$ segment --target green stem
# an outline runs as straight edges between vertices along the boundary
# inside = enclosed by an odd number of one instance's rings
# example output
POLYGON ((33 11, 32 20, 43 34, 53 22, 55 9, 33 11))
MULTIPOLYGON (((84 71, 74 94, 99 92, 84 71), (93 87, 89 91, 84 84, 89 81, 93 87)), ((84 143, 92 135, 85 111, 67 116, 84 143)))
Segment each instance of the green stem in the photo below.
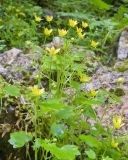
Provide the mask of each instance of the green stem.
MULTIPOLYGON (((37 106, 38 98, 36 98, 35 102, 34 111, 35 117, 34 115, 34 119, 35 133, 35 140, 37 137, 37 132, 38 128, 37 119, 37 106)), ((38 151, 39 150, 35 149, 35 160, 37 160, 38 151)))
POLYGON ((44 42, 44 46, 46 42, 46 40, 47 39, 45 35, 44 42))

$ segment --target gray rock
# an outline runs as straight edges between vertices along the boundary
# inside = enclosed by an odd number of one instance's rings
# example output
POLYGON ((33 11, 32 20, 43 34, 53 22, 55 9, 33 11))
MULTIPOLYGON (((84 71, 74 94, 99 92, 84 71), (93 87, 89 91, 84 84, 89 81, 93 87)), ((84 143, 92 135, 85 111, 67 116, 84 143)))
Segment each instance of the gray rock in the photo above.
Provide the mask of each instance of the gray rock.
POLYGON ((21 52, 22 54, 22 51, 21 50, 16 48, 12 48, 11 50, 7 51, 0 55, 0 64, 4 64, 2 65, 7 64, 8 64, 8 65, 12 63, 21 52))
POLYGON ((0 63, 0 74, 4 74, 6 71, 6 70, 0 63))
POLYGON ((10 50, 5 52, 4 53, 0 55, 0 75, 1 75, 6 79, 14 81, 23 82, 24 77, 31 72, 34 73, 33 70, 34 70, 33 63, 33 58, 37 58, 36 54, 24 54, 21 49, 14 48, 10 50))
POLYGON ((118 48, 117 53, 118 59, 122 60, 128 58, 128 31, 124 30, 124 32, 123 30, 119 39, 118 48))
POLYGON ((88 91, 93 90, 97 90, 101 88, 106 88, 108 90, 113 89, 117 86, 117 82, 118 78, 122 77, 123 79, 124 77, 124 85, 123 83, 124 88, 127 88, 128 82, 128 71, 122 72, 113 71, 109 69, 106 67, 101 67, 103 68, 99 68, 93 76, 90 82, 83 84, 82 89, 88 91))
MULTIPOLYGON (((114 93, 115 89, 118 88, 119 88, 124 91, 125 94, 120 97, 121 98, 121 102, 107 103, 107 100, 106 103, 103 105, 94 105, 92 106, 97 114, 97 116, 99 119, 101 123, 105 128, 108 126, 112 126, 112 120, 116 115, 123 117, 124 126, 119 130, 116 130, 118 131, 114 133, 117 135, 119 135, 119 133, 126 135, 127 135, 128 127, 128 70, 123 72, 121 72, 113 71, 110 67, 110 69, 106 67, 100 67, 92 77, 91 81, 87 83, 83 84, 82 88, 83 90, 84 91, 97 90, 101 88, 103 88, 113 93, 114 93), (124 80, 125 81, 121 84, 118 84, 118 78, 123 78, 124 80)), ((88 121, 92 126, 95 122, 95 121, 91 119, 88 119, 88 121)), ((107 96, 105 94, 101 94, 105 97, 107 96)), ((111 98, 114 100, 114 97, 111 98)), ((124 62, 123 60, 122 62, 124 62)))
POLYGON ((53 38, 53 43, 55 47, 63 47, 64 46, 64 42, 63 42, 62 38, 61 38, 57 36, 53 38))
POLYGON ((61 37, 57 36, 53 38, 53 41, 45 45, 46 48, 52 48, 53 47, 58 48, 62 48, 64 45, 64 43, 61 37))

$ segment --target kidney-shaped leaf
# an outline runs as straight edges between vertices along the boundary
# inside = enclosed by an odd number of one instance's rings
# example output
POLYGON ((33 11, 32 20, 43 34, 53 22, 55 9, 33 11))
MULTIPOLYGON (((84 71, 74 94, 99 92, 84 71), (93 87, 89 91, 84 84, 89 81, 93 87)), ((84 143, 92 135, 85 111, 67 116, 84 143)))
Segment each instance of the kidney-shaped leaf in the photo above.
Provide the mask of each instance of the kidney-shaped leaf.
POLYGON ((6 94, 10 95, 11 96, 19 96, 20 95, 20 91, 19 88, 13 85, 9 85, 11 86, 5 86, 4 90, 6 94))
POLYGON ((64 133, 65 128, 64 124, 59 124, 53 123, 51 127, 51 132, 53 135, 58 137, 59 136, 63 135, 64 133))
POLYGON ((32 140, 32 136, 31 133, 27 133, 23 131, 18 131, 20 132, 15 132, 10 134, 10 137, 9 142, 12 146, 13 144, 13 148, 18 148, 22 147, 27 143, 32 140))
POLYGON ((96 147, 97 149, 100 145, 100 142, 94 137, 90 135, 82 135, 84 134, 80 135, 80 139, 84 142, 89 146, 92 147, 96 147))
POLYGON ((75 156, 80 155, 80 153, 77 147, 78 146, 70 145, 67 145, 63 146, 60 150, 59 154, 57 158, 67 160, 74 160, 75 158, 75 156))
POLYGON ((92 159, 96 159, 96 153, 91 149, 87 151, 85 151, 89 158, 92 159))
POLYGON ((50 143, 50 141, 48 140, 43 140, 45 141, 40 140, 39 143, 41 142, 42 143, 41 146, 43 148, 48 152, 49 152, 57 158, 57 159, 62 160, 74 160, 77 155, 80 155, 80 153, 77 146, 73 145, 65 145, 61 147, 56 146, 56 144, 54 143, 50 143))

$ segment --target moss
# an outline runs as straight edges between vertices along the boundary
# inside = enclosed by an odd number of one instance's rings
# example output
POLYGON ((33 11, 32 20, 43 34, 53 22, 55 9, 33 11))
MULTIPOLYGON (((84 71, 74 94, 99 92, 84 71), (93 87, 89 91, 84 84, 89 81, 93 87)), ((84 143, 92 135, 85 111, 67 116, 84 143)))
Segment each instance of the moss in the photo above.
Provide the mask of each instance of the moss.
POLYGON ((115 64, 114 69, 119 72, 123 72, 128 70, 128 60, 124 60, 126 61, 120 61, 115 64))
POLYGON ((121 96, 125 95, 125 93, 123 89, 121 88, 115 88, 114 92, 116 96, 121 96))

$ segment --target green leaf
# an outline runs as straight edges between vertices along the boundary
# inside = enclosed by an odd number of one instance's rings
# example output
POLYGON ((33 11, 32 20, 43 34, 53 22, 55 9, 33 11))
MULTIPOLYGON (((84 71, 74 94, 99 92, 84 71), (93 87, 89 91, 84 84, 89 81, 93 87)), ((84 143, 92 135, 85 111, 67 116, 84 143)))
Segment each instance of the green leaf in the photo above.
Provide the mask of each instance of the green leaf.
POLYGON ((113 160, 113 159, 107 156, 108 157, 105 157, 101 160, 113 160))
POLYGON ((103 9, 109 10, 110 9, 110 5, 109 5, 102 0, 92 0, 92 3, 100 9, 105 10, 103 9))
POLYGON ((5 93, 11 96, 19 96, 20 95, 20 91, 19 88, 13 85, 9 85, 11 86, 6 86, 4 89, 5 93))
POLYGON ((20 132, 15 132, 10 134, 10 137, 9 142, 12 146, 13 144, 13 148, 18 148, 22 147, 27 143, 32 140, 32 136, 31 133, 27 133, 24 131, 18 131, 20 132))
POLYGON ((92 159, 96 159, 96 153, 91 149, 87 151, 85 151, 89 158, 92 159))
POLYGON ((56 156, 60 159, 69 160, 74 160, 76 155, 80 155, 80 153, 77 148, 76 146, 72 145, 66 145, 64 146, 60 149, 60 153, 56 156))
POLYGON ((73 117, 74 115, 73 108, 69 107, 71 108, 68 107, 66 107, 61 109, 57 112, 56 116, 60 119, 68 119, 73 117))
POLYGON ((109 152, 110 157, 111 157, 115 160, 120 160, 121 158, 121 152, 118 151, 114 149, 110 149, 109 152))
POLYGON ((81 88, 81 84, 75 81, 71 81, 71 84, 70 84, 72 88, 74 88, 78 90, 82 89, 81 88))
POLYGON ((64 124, 59 124, 53 123, 55 124, 52 124, 51 128, 51 132, 53 135, 58 137, 59 136, 63 135, 64 134, 64 130, 65 128, 64 124))
POLYGON ((109 99, 108 98, 109 102, 117 103, 115 102, 120 103, 121 101, 121 99, 115 95, 116 94, 111 93, 108 91, 104 89, 100 89, 96 97, 97 99, 98 100, 101 96, 104 100, 102 101, 106 101, 105 100, 106 95, 109 99))
POLYGON ((97 123, 95 123, 95 129, 93 130, 92 128, 91 133, 94 135, 100 136, 101 135, 108 136, 108 132, 106 131, 105 130, 101 124, 97 123))
MULTIPOLYGON (((85 95, 79 94, 76 99, 76 103, 84 105, 86 109, 86 106, 90 105, 90 106, 94 104, 95 105, 99 105, 100 104, 98 99, 90 99, 85 97, 85 95)), ((88 95, 88 94, 89 93, 85 94, 88 95)))
POLYGON ((49 99, 45 102, 41 102, 43 101, 39 102, 38 106, 39 104, 40 110, 39 115, 41 115, 46 112, 55 111, 57 111, 66 106, 64 105, 66 104, 61 103, 60 100, 61 99, 49 99))
POLYGON ((100 142, 94 137, 90 135, 82 135, 84 134, 80 135, 80 139, 84 142, 89 146, 92 147, 96 147, 97 149, 100 145, 100 142))
POLYGON ((74 160, 75 158, 75 156, 80 155, 80 153, 77 146, 73 145, 65 145, 61 147, 57 147, 55 143, 50 143, 50 141, 46 139, 45 140, 39 139, 38 138, 35 142, 37 143, 33 145, 35 146, 33 147, 37 146, 37 147, 41 146, 43 148, 48 152, 49 152, 57 158, 57 159, 62 160, 74 160))
POLYGON ((86 115, 86 116, 91 118, 96 119, 96 114, 94 109, 90 106, 86 106, 85 108, 84 115, 86 115))

